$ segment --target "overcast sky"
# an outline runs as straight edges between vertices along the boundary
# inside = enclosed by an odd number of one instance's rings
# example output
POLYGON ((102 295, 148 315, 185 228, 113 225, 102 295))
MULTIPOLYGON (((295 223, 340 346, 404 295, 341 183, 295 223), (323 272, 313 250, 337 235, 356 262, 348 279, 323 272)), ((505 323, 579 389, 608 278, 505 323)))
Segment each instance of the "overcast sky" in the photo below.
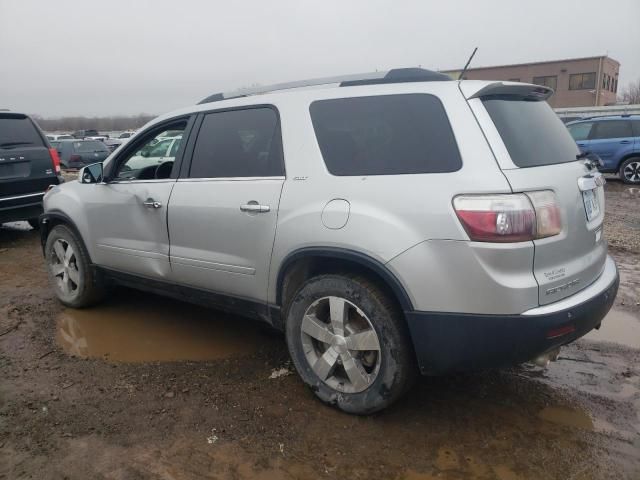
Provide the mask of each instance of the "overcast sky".
POLYGON ((209 94, 258 83, 264 84, 406 66, 440 69, 461 68, 475 45, 480 48, 473 62, 474 67, 608 54, 621 63, 620 86, 640 77, 640 0, 627 0, 445 1, 336 1, 272 0, 238 1, 159 0, 147 1, 120 0, 0 0, 0 107, 51 117, 65 115, 158 114, 196 102, 209 94))

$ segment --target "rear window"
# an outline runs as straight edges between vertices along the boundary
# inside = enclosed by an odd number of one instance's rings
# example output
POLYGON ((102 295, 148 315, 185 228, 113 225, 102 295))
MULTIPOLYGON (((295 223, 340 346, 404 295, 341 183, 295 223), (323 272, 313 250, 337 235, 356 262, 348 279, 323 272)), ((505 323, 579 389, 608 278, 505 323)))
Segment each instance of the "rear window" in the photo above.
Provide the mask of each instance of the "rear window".
POLYGON ((310 108, 311 117, 319 146, 327 168, 331 174, 339 176, 411 174, 452 172, 461 168, 462 162, 452 130, 443 106, 436 96, 425 94, 403 94, 314 101, 310 108))
POLYGON ((488 97, 483 99, 483 103, 492 120, 501 136, 504 143, 514 164, 522 168, 570 162, 576 160, 576 156, 579 152, 576 144, 562 122, 553 111, 546 101, 527 101, 520 98, 512 99, 505 97, 496 98, 488 97))
POLYGON ((0 115, 0 148, 10 148, 24 146, 43 146, 43 141, 35 126, 28 117, 10 116, 4 116, 0 115))
POLYGON ((73 142, 74 147, 74 151, 79 152, 86 152, 109 151, 107 147, 101 142, 96 140, 97 141, 89 141, 73 142))

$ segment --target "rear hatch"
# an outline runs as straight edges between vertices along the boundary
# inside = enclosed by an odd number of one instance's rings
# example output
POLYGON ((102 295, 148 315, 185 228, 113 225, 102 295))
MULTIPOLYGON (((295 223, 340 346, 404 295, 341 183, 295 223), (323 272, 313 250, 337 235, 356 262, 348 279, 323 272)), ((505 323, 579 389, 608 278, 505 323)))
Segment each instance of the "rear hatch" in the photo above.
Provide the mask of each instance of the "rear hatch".
POLYGON ((533 272, 539 286, 539 304, 548 304, 569 296, 588 286, 598 278, 604 267, 607 249, 602 230, 604 207, 603 177, 583 159, 577 159, 579 149, 564 125, 545 100, 554 92, 544 87, 530 85, 497 83, 466 96, 495 154, 497 162, 514 192, 549 190, 555 194, 562 222, 561 234, 534 240, 533 272))
POLYGON ((0 112, 0 197, 10 197, 30 193, 43 192, 50 184, 59 184, 57 178, 49 147, 40 131, 28 116, 14 113, 0 112))

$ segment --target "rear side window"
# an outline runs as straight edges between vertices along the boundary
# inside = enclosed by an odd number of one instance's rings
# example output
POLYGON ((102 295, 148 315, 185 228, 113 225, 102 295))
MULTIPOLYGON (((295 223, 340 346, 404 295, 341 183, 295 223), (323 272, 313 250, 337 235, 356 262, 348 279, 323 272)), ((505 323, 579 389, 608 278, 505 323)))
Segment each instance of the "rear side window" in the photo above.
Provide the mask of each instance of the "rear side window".
POLYGON ((640 120, 632 120, 633 136, 636 137, 640 137, 640 120))
POLYGON ((108 151, 108 149, 102 142, 98 141, 83 141, 79 142, 73 142, 74 151, 81 153, 93 152, 104 151, 108 151))
POLYGON ((201 126, 195 146, 189 177, 194 178, 247 177, 279 176, 284 175, 281 138, 277 113, 272 108, 261 107, 248 109, 211 113, 206 115, 201 126))
POLYGON ((591 136, 591 139, 599 139, 620 138, 631 137, 632 135, 631 122, 626 120, 609 120, 605 121, 601 121, 596 123, 594 130, 591 136))
POLYGON ((10 148, 24 146, 43 146, 43 141, 36 128, 28 117, 11 115, 0 115, 0 148, 10 148))
POLYGON ((393 95, 347 98, 315 101, 311 104, 310 113, 318 143, 327 168, 332 175, 342 176, 411 174, 452 172, 461 169, 462 162, 454 136, 444 108, 436 96, 425 94, 400 94, 393 95))
POLYGON ((567 126, 569 131, 574 140, 579 141, 588 140, 590 132, 592 128, 593 124, 592 122, 586 122, 567 126))
POLYGON ((522 168, 562 163, 574 161, 579 151, 575 142, 562 122, 553 111, 546 101, 529 101, 516 97, 487 97, 482 100, 485 107, 502 138, 512 160, 515 165, 522 168))

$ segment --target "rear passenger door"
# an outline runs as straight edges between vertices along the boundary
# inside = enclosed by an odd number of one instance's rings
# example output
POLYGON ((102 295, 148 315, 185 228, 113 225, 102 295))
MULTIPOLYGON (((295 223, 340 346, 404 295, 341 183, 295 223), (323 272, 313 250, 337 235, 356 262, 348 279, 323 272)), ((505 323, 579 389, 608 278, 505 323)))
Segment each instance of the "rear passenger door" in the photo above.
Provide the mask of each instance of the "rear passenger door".
POLYGON ((172 275, 175 282, 229 295, 244 297, 262 302, 266 301, 269 266, 273 247, 280 196, 285 177, 278 112, 273 107, 263 106, 207 113, 201 116, 201 122, 188 171, 183 171, 172 193, 168 216, 172 275))
POLYGON ((599 156, 604 162, 604 170, 609 171, 616 171, 621 157, 629 150, 633 147, 634 142, 630 120, 602 120, 595 123, 590 135, 589 150, 599 156))

